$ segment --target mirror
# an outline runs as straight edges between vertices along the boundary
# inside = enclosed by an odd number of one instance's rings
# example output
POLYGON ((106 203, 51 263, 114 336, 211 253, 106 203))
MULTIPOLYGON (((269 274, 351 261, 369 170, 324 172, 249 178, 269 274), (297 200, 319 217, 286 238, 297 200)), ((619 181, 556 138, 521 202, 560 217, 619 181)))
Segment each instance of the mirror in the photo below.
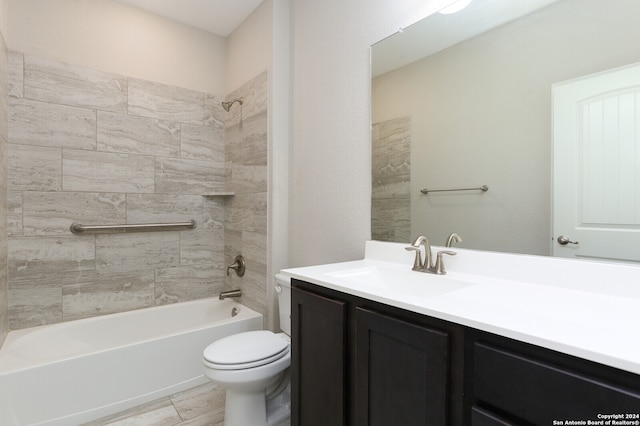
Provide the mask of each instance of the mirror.
POLYGON ((435 14, 372 46, 372 239, 406 242, 418 235, 427 235, 433 245, 444 245, 448 235, 454 231, 463 237, 459 247, 550 256, 552 244, 552 88, 554 84, 640 61, 640 27, 637 23, 640 7, 638 0, 528 0, 473 0, 467 8, 453 15, 435 14), (434 190, 478 188, 484 185, 490 188, 485 192, 477 190, 420 193, 422 189, 434 190))

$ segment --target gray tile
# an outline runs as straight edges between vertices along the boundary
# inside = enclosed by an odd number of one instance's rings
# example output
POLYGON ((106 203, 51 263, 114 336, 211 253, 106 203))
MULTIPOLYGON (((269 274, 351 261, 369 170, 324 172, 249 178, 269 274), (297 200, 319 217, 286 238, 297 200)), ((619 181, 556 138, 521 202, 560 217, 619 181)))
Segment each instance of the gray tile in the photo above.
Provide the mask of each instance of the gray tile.
POLYGON ((267 72, 263 72, 227 96, 227 100, 238 98, 243 98, 244 102, 241 108, 236 105, 229 112, 225 113, 225 127, 237 125, 248 118, 267 110, 268 104, 267 72))
POLYGON ((99 273, 116 273, 145 270, 160 267, 178 266, 179 262, 179 231, 170 231, 168 232, 152 232, 100 235, 96 235, 96 268, 99 273))
POLYGON ((52 288, 31 286, 30 288, 9 288, 8 293, 9 304, 8 308, 10 329, 15 330, 59 322, 62 320, 61 299, 61 288, 52 288))
POLYGON ((402 117, 395 119, 389 120, 373 125, 376 129, 372 143, 372 175, 374 184, 378 181, 382 181, 386 178, 393 177, 402 177, 408 180, 410 173, 411 162, 410 158, 411 148, 411 122, 409 117, 402 117))
POLYGON ((9 189, 13 190, 52 191, 57 191, 61 190, 62 173, 62 152, 60 149, 22 145, 9 144, 8 164, 9 174, 9 189))
POLYGON ((387 199, 373 199, 371 217, 372 239, 381 241, 400 242, 409 242, 411 237, 410 232, 410 197, 399 197, 387 199))
POLYGON ((9 191, 7 195, 8 212, 7 215, 7 230, 9 235, 15 235, 17 236, 22 235, 23 231, 22 204, 22 191, 9 191))
POLYGON ((126 112, 127 104, 127 78, 118 75, 33 56, 24 55, 24 98, 59 104, 104 110, 116 112, 126 112))
POLYGON ((126 222, 126 198, 124 194, 110 193, 51 192, 29 192, 25 191, 23 197, 22 209, 23 213, 23 235, 70 235, 70 225, 75 222, 87 225, 118 224, 126 222))
POLYGON ((204 418, 200 418, 197 422, 189 424, 208 424, 224 421, 225 389, 213 383, 208 383, 171 396, 170 399, 180 415, 185 420, 193 419, 199 416, 206 415, 207 423, 202 423, 204 418))
POLYGON ((236 163, 230 165, 230 181, 228 184, 228 189, 234 192, 236 195, 259 192, 266 192, 268 187, 268 167, 265 165, 250 165, 234 164, 236 163))
POLYGON ((8 160, 9 152, 8 154, 9 146, 7 139, 0 137, 0 187, 6 189, 8 188, 8 160))
POLYGON ((222 126, 202 126, 182 124, 181 147, 181 157, 185 158, 205 160, 224 161, 225 157, 225 146, 223 138, 224 130, 222 126))
POLYGON ((88 109, 52 104, 16 98, 11 98, 11 105, 9 117, 10 123, 10 143, 62 148, 68 148, 96 150, 96 112, 88 109))
POLYGON ((225 130, 226 161, 230 161, 235 164, 250 165, 267 165, 268 158, 267 153, 268 142, 267 135, 268 124, 266 109, 251 117, 244 119, 241 125, 227 126, 225 130))
POLYGON ((64 191, 115 192, 129 192, 150 193, 154 192, 154 157, 133 155, 75 150, 63 150, 63 162, 64 172, 62 180, 64 191))
POLYGON ((143 308, 155 305, 154 290, 154 274, 153 269, 139 272, 115 274, 86 274, 84 282, 62 285, 62 310, 64 322, 71 320, 143 308))
POLYGON ((246 259, 252 263, 258 263, 263 265, 267 265, 267 238, 266 229, 261 232, 255 232, 243 231, 242 236, 242 243, 243 253, 246 259))
POLYGON ((87 423, 83 426, 171 426, 180 424, 182 420, 177 412, 168 398, 165 398, 150 402, 123 412, 98 420, 87 423))
POLYGON ((187 301, 209 297, 212 297, 220 292, 224 278, 224 274, 223 270, 214 268, 212 264, 206 265, 183 266, 170 268, 158 268, 156 271, 156 304, 164 304, 187 301))
POLYGON ((97 132, 98 150, 105 151, 159 156, 178 157, 180 153, 180 126, 178 122, 104 112, 98 112, 98 128, 97 132))
POLYGON ((229 229, 253 232, 266 232, 267 220, 267 193, 256 193, 254 194, 238 194, 228 200, 227 210, 227 214, 225 222, 225 227, 229 229))
MULTIPOLYGON (((127 194, 127 223, 148 223, 171 222, 186 222, 193 219, 197 221, 197 226, 196 230, 200 228, 203 221, 202 219, 203 197, 199 195, 152 194, 127 194)), ((195 232, 190 230, 185 232, 195 232)))
POLYGON ((19 98, 23 97, 23 54, 15 51, 9 51, 8 56, 8 95, 10 96, 19 98))
POLYGON ((207 126, 219 127, 224 128, 225 111, 222 107, 222 103, 223 99, 213 95, 205 94, 205 102, 204 106, 205 112, 204 124, 207 126))
POLYGON ((156 158, 156 192, 161 193, 186 194, 204 194, 212 192, 219 191, 224 189, 224 163, 220 162, 197 160, 182 159, 156 158))
MULTIPOLYGON (((180 232, 180 265, 188 265, 208 263, 212 263, 217 259, 221 260, 224 253, 224 228, 215 228, 211 229, 201 228, 197 228, 194 230, 180 232)), ((221 269, 222 265, 220 261, 217 265, 221 269)))
POLYGON ((36 237, 9 237, 8 259, 10 286, 16 288, 24 288, 33 285, 56 287, 60 287, 62 282, 69 282, 82 274, 95 269, 95 250, 93 237, 59 236, 40 236, 36 237))
POLYGON ((182 123, 204 124, 204 95, 203 93, 147 81, 130 78, 128 91, 129 97, 128 113, 132 115, 178 121, 182 123))
POLYGON ((198 225, 205 229, 213 229, 224 228, 225 210, 226 200, 233 197, 219 196, 213 196, 211 197, 203 197, 203 223, 198 225))

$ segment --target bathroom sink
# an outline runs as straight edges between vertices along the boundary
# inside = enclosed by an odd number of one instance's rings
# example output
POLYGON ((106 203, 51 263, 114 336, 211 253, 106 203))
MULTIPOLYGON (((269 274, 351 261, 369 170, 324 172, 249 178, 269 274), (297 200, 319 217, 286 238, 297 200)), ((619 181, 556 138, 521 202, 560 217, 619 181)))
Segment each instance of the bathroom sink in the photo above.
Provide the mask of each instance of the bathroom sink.
POLYGON ((470 282, 461 281, 446 275, 438 275, 413 271, 409 268, 394 264, 379 262, 372 262, 364 266, 349 267, 341 270, 328 272, 324 274, 334 282, 340 282, 346 286, 372 290, 380 292, 390 292, 397 295, 407 295, 425 298, 432 297, 459 290, 474 284, 470 282))

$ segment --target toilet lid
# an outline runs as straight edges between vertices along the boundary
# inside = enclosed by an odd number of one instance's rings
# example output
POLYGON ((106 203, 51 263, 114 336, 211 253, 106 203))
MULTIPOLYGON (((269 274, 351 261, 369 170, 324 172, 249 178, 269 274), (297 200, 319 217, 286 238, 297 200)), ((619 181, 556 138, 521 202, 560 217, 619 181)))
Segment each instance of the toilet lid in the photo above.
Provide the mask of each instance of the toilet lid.
POLYGON ((266 330, 260 330, 240 333, 219 339, 208 346, 204 351, 203 356, 206 361, 217 366, 215 368, 228 369, 233 369, 248 368, 266 364, 282 357, 288 352, 289 346, 287 341, 270 331, 266 330))

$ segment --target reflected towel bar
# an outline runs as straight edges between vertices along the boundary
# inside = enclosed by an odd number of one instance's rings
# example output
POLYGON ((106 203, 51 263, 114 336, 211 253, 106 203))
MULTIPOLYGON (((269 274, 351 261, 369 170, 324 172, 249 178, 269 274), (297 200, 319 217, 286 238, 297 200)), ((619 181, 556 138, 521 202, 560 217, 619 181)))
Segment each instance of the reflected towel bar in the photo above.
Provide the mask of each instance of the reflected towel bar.
POLYGON ((419 192, 426 194, 433 192, 440 192, 461 191, 466 191, 479 190, 485 192, 489 189, 487 185, 483 185, 483 186, 475 188, 469 188, 449 189, 445 189, 435 190, 423 189, 419 192))
POLYGON ((107 225, 84 225, 77 223, 73 223, 70 228, 71 232, 75 234, 114 233, 140 232, 167 231, 189 229, 194 229, 198 225, 194 219, 188 222, 164 223, 129 224, 107 225))

